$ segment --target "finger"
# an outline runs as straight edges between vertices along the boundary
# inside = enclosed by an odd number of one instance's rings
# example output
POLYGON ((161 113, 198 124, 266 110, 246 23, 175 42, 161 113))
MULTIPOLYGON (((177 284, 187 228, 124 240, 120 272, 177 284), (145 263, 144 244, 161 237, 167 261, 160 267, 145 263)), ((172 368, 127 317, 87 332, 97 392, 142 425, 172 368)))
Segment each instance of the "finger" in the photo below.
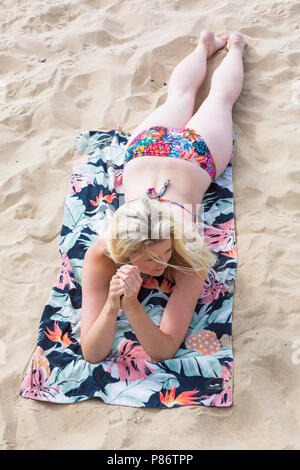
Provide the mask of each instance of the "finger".
POLYGON ((125 281, 121 279, 120 279, 119 283, 120 287, 125 295, 125 291, 126 293, 128 289, 128 287, 125 281))
POLYGON ((116 275, 120 275, 118 274, 121 273, 128 275, 131 273, 131 270, 127 268, 123 268, 125 269, 118 269, 118 272, 117 270, 116 275))
POLYGON ((141 277, 139 280, 135 275, 130 278, 129 279, 129 284, 132 291, 135 292, 139 290, 141 286, 142 281, 141 277))
POLYGON ((130 289, 126 283, 124 282, 126 281, 121 280, 121 283, 124 294, 128 294, 128 293, 130 289))
POLYGON ((110 285, 113 286, 118 286, 120 282, 120 277, 118 276, 114 276, 110 282, 110 285))
POLYGON ((118 268, 118 270, 120 270, 126 272, 135 271, 139 269, 137 267, 133 265, 127 265, 129 264, 125 265, 124 265, 118 268))
POLYGON ((114 293, 117 295, 122 295, 123 294, 124 295, 125 294, 124 289, 123 287, 119 289, 114 293))
POLYGON ((136 280, 128 275, 123 273, 120 273, 120 277, 125 283, 127 287, 130 291, 135 291, 136 289, 136 280))
POLYGON ((119 286, 119 279, 115 279, 111 281, 109 285, 110 287, 110 288, 114 289, 119 286))
POLYGON ((127 274, 123 272, 119 272, 118 274, 118 278, 121 279, 122 279, 126 281, 128 277, 128 274, 127 274))
POLYGON ((112 291, 111 295, 115 296, 119 296, 124 294, 125 293, 124 291, 124 287, 119 286, 121 287, 118 289, 114 289, 116 290, 112 291))
POLYGON ((140 270, 135 266, 131 266, 125 265, 118 269, 119 272, 123 272, 127 274, 131 274, 138 280, 139 280, 140 274, 140 270))
POLYGON ((128 273, 126 274, 122 272, 121 272, 118 274, 121 279, 125 281, 126 284, 130 290, 135 291, 140 288, 142 282, 142 278, 135 272, 128 273))
POLYGON ((117 289, 122 285, 121 283, 121 279, 119 278, 113 285, 113 289, 117 289))
POLYGON ((118 272, 118 276, 121 278, 126 280, 131 278, 133 277, 133 273, 123 271, 119 271, 121 272, 118 272))
POLYGON ((140 283, 142 279, 140 275, 140 271, 136 266, 134 270, 133 270, 129 273, 127 274, 131 277, 130 278, 134 280, 134 282, 138 282, 140 283))
POLYGON ((125 265, 121 266, 117 269, 120 270, 125 270, 123 269, 128 270, 133 268, 133 266, 131 265, 125 265))
POLYGON ((128 275, 131 280, 133 281, 135 288, 136 288, 141 285, 141 284, 143 280, 140 275, 140 271, 137 269, 133 271, 128 275))
POLYGON ((120 284, 128 289, 130 288, 129 285, 128 280, 122 276, 120 276, 120 284))

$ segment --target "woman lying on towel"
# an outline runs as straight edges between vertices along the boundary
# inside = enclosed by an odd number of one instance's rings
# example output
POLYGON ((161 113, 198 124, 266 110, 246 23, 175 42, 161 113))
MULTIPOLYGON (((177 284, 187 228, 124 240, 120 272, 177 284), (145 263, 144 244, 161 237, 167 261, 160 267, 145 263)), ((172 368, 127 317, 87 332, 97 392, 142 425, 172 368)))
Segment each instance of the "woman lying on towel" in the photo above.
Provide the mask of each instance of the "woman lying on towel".
POLYGON ((204 194, 212 182, 221 175, 228 165, 232 152, 232 109, 242 90, 243 78, 243 54, 246 43, 240 33, 216 35, 211 32, 203 31, 196 49, 179 63, 171 74, 166 102, 160 106, 133 131, 127 144, 123 175, 125 202, 109 220, 103 234, 87 251, 84 260, 82 274, 82 297, 81 342, 83 357, 90 363, 100 362, 110 354, 118 314, 121 307, 142 347, 154 363, 172 358, 182 343, 189 326, 206 277, 216 258, 200 234, 199 214, 204 194), (138 300, 138 294, 146 274, 153 276, 164 276, 175 284, 158 327, 147 314, 138 300), (226 45, 228 53, 214 73, 209 94, 196 113, 192 116, 197 90, 205 76, 207 58, 226 45), (157 193, 155 188, 161 188, 157 193))

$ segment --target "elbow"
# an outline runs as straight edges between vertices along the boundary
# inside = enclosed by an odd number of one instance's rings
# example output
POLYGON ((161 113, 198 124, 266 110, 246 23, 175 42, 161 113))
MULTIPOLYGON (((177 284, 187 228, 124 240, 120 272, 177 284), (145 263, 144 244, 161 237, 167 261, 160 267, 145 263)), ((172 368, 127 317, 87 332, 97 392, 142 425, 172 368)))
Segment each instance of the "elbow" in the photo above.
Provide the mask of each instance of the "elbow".
POLYGON ((88 363, 92 365, 97 363, 101 361, 96 360, 88 355, 87 355, 83 353, 82 355, 84 360, 88 363))
POLYGON ((151 357, 151 361, 155 363, 159 363, 164 361, 172 359, 175 353, 171 354, 170 354, 158 357, 151 357))
POLYGON ((86 351, 82 348, 82 356, 84 360, 90 364, 95 364, 100 361, 96 361, 95 358, 94 358, 86 351))
POLYGON ((151 356, 152 363, 153 362, 157 363, 172 359, 176 353, 178 349, 175 344, 174 340, 171 336, 167 335, 168 336, 168 340, 164 351, 160 354, 155 356, 151 356))
POLYGON ((161 359, 157 358, 154 358, 152 357, 150 358, 153 363, 158 364, 163 361, 167 359, 159 358, 161 359))
POLYGON ((93 363, 87 348, 86 341, 81 336, 81 350, 83 359, 87 362, 91 364, 93 363))
POLYGON ((85 342, 86 341, 81 341, 81 346, 82 356, 85 361, 92 365, 100 362, 105 359, 104 358, 100 358, 98 355, 98 357, 90 351, 85 342))
POLYGON ((83 352, 82 355, 84 360, 90 364, 92 365, 97 364, 104 360, 106 356, 102 358, 98 357, 95 357, 91 355, 86 353, 87 352, 83 352))

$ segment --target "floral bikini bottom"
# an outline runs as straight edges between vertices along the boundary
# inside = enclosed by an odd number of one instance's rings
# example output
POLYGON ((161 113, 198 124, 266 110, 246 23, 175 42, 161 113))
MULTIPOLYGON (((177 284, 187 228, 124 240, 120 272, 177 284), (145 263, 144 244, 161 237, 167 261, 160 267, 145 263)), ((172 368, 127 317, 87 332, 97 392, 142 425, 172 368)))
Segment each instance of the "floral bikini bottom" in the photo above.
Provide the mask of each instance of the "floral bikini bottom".
POLYGON ((216 172, 216 166, 213 158, 205 142, 200 135, 191 129, 187 128, 173 128, 169 127, 155 126, 141 132, 135 138, 128 147, 125 156, 125 163, 128 163, 131 159, 144 156, 158 156, 179 158, 191 162, 204 169, 210 175, 212 182, 215 178, 216 172))

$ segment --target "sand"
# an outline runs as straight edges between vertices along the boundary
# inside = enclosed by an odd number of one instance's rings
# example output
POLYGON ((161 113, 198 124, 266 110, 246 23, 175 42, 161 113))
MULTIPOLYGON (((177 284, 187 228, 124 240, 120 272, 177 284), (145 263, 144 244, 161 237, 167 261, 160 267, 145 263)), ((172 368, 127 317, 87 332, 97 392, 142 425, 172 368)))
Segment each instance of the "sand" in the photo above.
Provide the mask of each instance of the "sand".
MULTIPOLYGON (((300 47, 299 28, 300 6, 298 1, 244 0, 159 0, 59 0, 5 0, 0 2, 0 42, 1 224, 0 247, 1 251, 0 440, 3 449, 300 449, 300 330, 299 325, 300 189, 299 130, 300 89, 299 71, 300 47), (83 130, 120 126, 130 132, 152 111, 165 101, 168 80, 175 65, 194 48, 202 29, 229 33, 239 30, 249 43, 244 56, 245 81, 242 93, 234 108, 233 116, 237 139, 233 173, 238 260, 233 322, 234 372, 234 406, 225 410, 193 406, 162 410, 105 405, 100 399, 65 405, 38 402, 19 397, 20 383, 26 366, 35 348, 41 315, 59 271, 60 261, 58 245, 66 194, 70 178, 76 135, 83 130)), ((197 96, 196 110, 208 93, 212 73, 226 54, 225 48, 209 59, 207 76, 197 96)))

